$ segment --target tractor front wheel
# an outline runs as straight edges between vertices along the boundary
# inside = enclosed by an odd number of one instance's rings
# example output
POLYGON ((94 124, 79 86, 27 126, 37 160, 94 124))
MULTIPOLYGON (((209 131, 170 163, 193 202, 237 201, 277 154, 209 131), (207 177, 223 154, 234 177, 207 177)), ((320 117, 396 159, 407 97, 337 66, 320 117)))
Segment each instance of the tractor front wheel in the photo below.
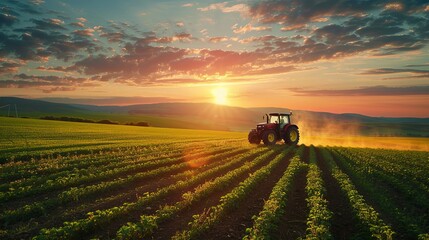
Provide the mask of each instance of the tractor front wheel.
POLYGON ((297 128, 292 126, 288 128, 285 134, 284 139, 285 143, 291 145, 297 145, 297 144, 299 141, 299 132, 297 128))
POLYGON ((261 140, 257 133, 253 131, 250 131, 248 135, 248 139, 249 143, 254 144, 259 144, 261 140))
POLYGON ((277 140, 277 137, 275 131, 271 130, 268 130, 264 132, 263 137, 263 141, 265 145, 272 145, 276 144, 277 140))

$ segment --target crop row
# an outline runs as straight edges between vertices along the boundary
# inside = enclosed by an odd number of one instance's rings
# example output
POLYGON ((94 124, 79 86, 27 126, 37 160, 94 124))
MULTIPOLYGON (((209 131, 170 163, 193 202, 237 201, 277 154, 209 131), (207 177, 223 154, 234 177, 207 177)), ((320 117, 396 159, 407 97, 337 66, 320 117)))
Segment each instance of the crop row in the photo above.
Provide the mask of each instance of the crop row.
POLYGON ((69 169, 61 169, 57 171, 45 175, 36 173, 32 173, 32 177, 17 180, 7 183, 0 185, 0 190, 6 191, 5 190, 20 188, 30 187, 33 185, 38 185, 43 184, 50 180, 55 181, 72 176, 83 176, 91 174, 96 172, 104 171, 131 165, 132 164, 138 164, 146 161, 157 160, 169 157, 180 157, 182 153, 179 151, 175 152, 155 153, 138 156, 132 155, 128 157, 123 157, 127 155, 124 152, 122 156, 106 156, 100 157, 100 161, 96 158, 86 160, 84 159, 81 160, 82 165, 74 166, 69 169))
POLYGON ((425 232, 429 224, 423 214, 429 210, 428 196, 428 192, 419 190, 419 185, 413 184, 408 181, 399 179, 392 174, 371 165, 378 160, 371 160, 364 157, 368 155, 362 154, 361 156, 351 155, 347 155, 348 152, 334 151, 338 155, 338 160, 351 176, 354 176, 356 182, 367 195, 371 198, 383 213, 393 219, 392 223, 401 234, 400 236, 406 238, 410 238, 425 232), (340 152, 343 154, 338 154, 340 152))
POLYGON ((297 153, 292 159, 288 167, 281 178, 276 184, 273 189, 267 201, 265 201, 262 211, 260 211, 258 216, 253 216, 254 222, 252 228, 246 229, 246 234, 243 238, 244 240, 257 239, 270 239, 272 232, 276 230, 279 222, 281 218, 285 213, 285 207, 288 196, 292 186, 294 183, 294 179, 298 173, 302 171, 306 168, 306 164, 305 164, 300 160, 299 156, 302 155, 302 150, 305 148, 300 148, 297 153))
POLYGON ((281 152, 283 153, 277 155, 268 165, 258 170, 251 175, 230 192, 227 194, 221 197, 220 202, 217 206, 213 206, 203 213, 193 216, 194 220, 189 223, 190 229, 178 233, 171 238, 173 239, 198 239, 200 235, 209 229, 215 224, 220 222, 222 218, 232 210, 236 209, 240 206, 240 202, 247 197, 250 197, 249 194, 263 179, 267 178, 276 167, 281 163, 285 161, 286 151, 281 152))
MULTIPOLYGON (((354 159, 351 163, 356 171, 360 171, 372 179, 383 182, 395 190, 395 192, 400 192, 400 196, 405 197, 406 201, 414 204, 418 208, 424 208, 429 210, 429 185, 425 185, 421 179, 417 179, 418 172, 421 168, 412 169, 410 166, 406 171, 404 167, 400 168, 403 170, 396 169, 392 172, 393 168, 389 167, 391 163, 383 160, 383 158, 372 159, 366 154, 350 156, 345 152, 344 156, 349 156, 354 159), (410 177, 411 173, 414 169, 416 175, 414 177, 410 177)), ((401 162, 401 159, 396 159, 397 163, 401 162)), ((406 161, 409 159, 402 159, 402 161, 406 161)))
MULTIPOLYGON (((125 174, 142 171, 183 161, 183 157, 180 156, 175 158, 162 158, 151 161, 145 161, 135 164, 131 164, 121 167, 108 169, 103 171, 99 170, 92 172, 85 171, 85 173, 79 174, 71 174, 60 178, 47 180, 42 184, 36 186, 30 185, 16 188, 11 188, 10 191, 0 193, 0 201, 4 202, 16 199, 21 197, 30 196, 44 192, 62 189, 67 187, 71 187, 86 183, 105 180, 125 174)), ((227 150, 231 150, 231 148, 227 149, 222 149, 207 153, 205 150, 201 150, 194 154, 190 154, 189 157, 194 158, 205 156, 208 154, 215 154, 227 150)))
POLYGON ((313 146, 310 148, 309 163, 309 170, 307 176, 307 186, 306 184, 307 199, 306 199, 308 207, 310 211, 307 220, 307 232, 306 239, 332 239, 332 236, 330 232, 330 222, 333 214, 328 208, 328 202, 326 199, 326 190, 321 176, 321 172, 317 165, 317 160, 315 152, 315 148, 313 146))
MULTIPOLYGON (((36 171, 34 173, 26 168, 28 164, 23 166, 24 170, 20 168, 15 167, 15 169, 2 169, 6 172, 20 172, 22 171, 31 173, 31 177, 26 179, 19 179, 18 186, 13 181, 2 185, 0 185, 0 189, 2 189, 3 185, 15 187, 26 186, 32 184, 39 184, 49 180, 57 180, 64 176, 73 175, 85 175, 93 173, 94 167, 99 171, 111 170, 111 169, 123 167, 132 164, 137 164, 145 161, 169 157, 178 157, 182 155, 184 150, 183 148, 174 148, 174 146, 170 146, 169 148, 164 147, 160 149, 158 148, 154 148, 146 151, 138 152, 136 151, 132 152, 128 152, 129 148, 123 149, 111 155, 112 152, 103 152, 89 156, 84 156, 78 158, 78 162, 69 166, 66 161, 62 161, 57 159, 49 162, 47 166, 43 166, 40 170, 51 167, 49 165, 56 165, 58 169, 61 164, 61 168, 47 174, 42 174, 36 171)), ((197 152, 204 152, 203 145, 197 148, 195 147, 185 150, 190 153, 197 152)), ((213 149, 219 149, 219 147, 215 147, 213 149)))
POLYGON ((253 161, 223 175, 211 181, 209 181, 199 186, 192 192, 183 193, 182 200, 173 205, 167 205, 158 210, 155 215, 142 215, 138 223, 129 223, 118 230, 117 235, 118 239, 132 239, 144 237, 153 233, 160 223, 170 218, 175 214, 185 209, 207 197, 214 192, 230 186, 232 182, 251 170, 254 167, 259 165, 267 160, 273 153, 269 152, 256 158, 253 161))
POLYGON ((376 210, 366 202, 363 196, 359 193, 347 174, 340 170, 340 169, 336 164, 331 154, 326 150, 322 148, 322 154, 325 161, 326 161, 333 176, 338 182, 342 190, 346 195, 353 209, 360 221, 368 227, 371 233, 374 238, 379 239, 387 240, 391 239, 395 233, 390 226, 385 223, 380 217, 376 210))
MULTIPOLYGON (((96 150, 91 150, 86 153, 68 153, 65 155, 49 156, 39 159, 34 159, 22 162, 15 162, 3 164, 0 165, 0 180, 1 182, 18 180, 22 178, 29 178, 49 174, 53 174, 76 169, 86 168, 93 165, 102 166, 105 164, 109 165, 118 162, 122 162, 128 159, 132 159, 139 158, 140 156, 161 154, 159 155, 162 156, 166 153, 172 154, 181 152, 184 150, 191 151, 197 149, 207 148, 207 146, 214 147, 224 146, 233 144, 220 143, 212 140, 201 141, 197 143, 186 141, 173 143, 151 144, 140 146, 113 147, 108 149, 96 150)), ((234 143, 236 141, 230 141, 234 143)))
MULTIPOLYGON (((24 219, 41 215, 46 213, 47 209, 51 210, 60 205, 70 202, 76 202, 80 199, 113 190, 129 184, 133 184, 138 181, 150 179, 158 176, 162 174, 167 174, 186 169, 190 164, 186 162, 179 163, 154 169, 150 171, 142 172, 122 178, 106 182, 102 182, 98 184, 82 187, 74 187, 61 193, 56 197, 41 202, 37 202, 12 211, 6 211, 0 218, 4 223, 12 223, 24 219)), ((233 151, 229 151, 225 153, 221 153, 210 156, 209 159, 203 157, 192 159, 196 163, 202 162, 205 164, 214 159, 221 159, 231 154, 238 154, 243 152, 243 149, 238 149, 233 151)))
MULTIPOLYGON (((137 211, 148 204, 164 197, 171 193, 186 189, 200 182, 211 178, 239 162, 250 155, 258 154, 260 152, 265 150, 262 149, 254 149, 237 157, 225 164, 207 170, 197 175, 192 176, 188 179, 184 181, 179 181, 174 184, 160 188, 156 192, 145 193, 145 195, 138 198, 137 202, 125 203, 120 206, 88 213, 88 218, 82 219, 72 222, 65 222, 63 227, 47 229, 42 229, 41 234, 35 239, 58 239, 79 238, 81 235, 103 227, 109 224, 113 220, 125 216, 131 212, 137 211)), ((272 150, 262 156, 270 155, 275 152, 272 150)))
MULTIPOLYGON (((359 162, 363 162, 368 168, 380 170, 386 172, 401 181, 409 182, 414 185, 417 185, 427 190, 429 189, 429 180, 427 177, 427 172, 429 172, 429 166, 421 163, 425 162, 425 158, 418 158, 425 155, 419 154, 414 154, 411 151, 408 155, 400 154, 402 151, 392 150, 385 150, 381 153, 372 149, 356 149, 336 148, 335 150, 353 159, 359 160, 359 162)), ((429 159, 429 155, 426 155, 426 159, 429 159)))
POLYGON ((60 155, 53 158, 50 157, 37 160, 33 160, 24 162, 16 162, 13 164, 5 164, 0 167, 2 171, 0 175, 0 180, 5 181, 12 181, 27 178, 35 177, 43 175, 60 173, 63 171, 68 171, 76 169, 86 168, 92 166, 100 166, 113 163, 117 161, 121 161, 134 158, 137 156, 143 156, 146 154, 162 153, 166 151, 173 153, 177 153, 181 151, 181 149, 167 144, 159 144, 159 145, 139 147, 135 146, 101 151, 84 154, 69 154, 64 156, 60 155))

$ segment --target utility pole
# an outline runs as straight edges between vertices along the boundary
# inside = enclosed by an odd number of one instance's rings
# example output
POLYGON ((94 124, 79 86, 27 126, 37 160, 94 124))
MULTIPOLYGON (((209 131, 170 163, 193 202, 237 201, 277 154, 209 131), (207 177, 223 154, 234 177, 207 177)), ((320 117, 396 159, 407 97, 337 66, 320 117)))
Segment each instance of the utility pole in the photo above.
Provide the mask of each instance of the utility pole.
POLYGON ((16 118, 18 118, 18 116, 17 105, 15 103, 15 108, 16 118))

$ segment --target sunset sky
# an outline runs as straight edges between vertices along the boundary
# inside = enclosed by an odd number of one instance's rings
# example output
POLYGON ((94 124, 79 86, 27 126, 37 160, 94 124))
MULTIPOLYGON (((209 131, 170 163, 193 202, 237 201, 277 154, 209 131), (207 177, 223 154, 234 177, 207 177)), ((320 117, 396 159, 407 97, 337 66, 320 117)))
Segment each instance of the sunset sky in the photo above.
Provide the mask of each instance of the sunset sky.
POLYGON ((343 113, 358 113, 373 116, 400 116, 429 117, 429 1, 410 0, 394 1, 370 0, 366 1, 306 0, 229 1, 125 0, 84 0, 62 1, 40 0, 1 0, 0 8, 0 96, 13 96, 31 98, 53 98, 66 102, 118 105, 163 102, 207 102, 244 107, 283 107, 294 109, 343 113))

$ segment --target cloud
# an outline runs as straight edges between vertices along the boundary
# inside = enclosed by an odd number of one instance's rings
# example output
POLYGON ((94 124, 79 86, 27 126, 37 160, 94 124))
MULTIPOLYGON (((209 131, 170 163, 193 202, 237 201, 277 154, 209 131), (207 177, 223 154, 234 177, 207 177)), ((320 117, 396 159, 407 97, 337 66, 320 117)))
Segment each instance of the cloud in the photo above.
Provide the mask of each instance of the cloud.
POLYGON ((192 3, 185 3, 187 4, 183 4, 182 7, 192 7, 195 5, 192 3))
POLYGON ((255 70, 252 70, 247 73, 247 75, 268 75, 277 74, 281 74, 293 71, 295 71, 300 70, 293 66, 278 66, 274 67, 271 67, 263 68, 255 70))
POLYGON ((227 13, 234 12, 238 12, 243 14, 247 14, 248 13, 250 9, 248 5, 244 4, 237 4, 230 7, 225 7, 221 9, 222 12, 227 13))
POLYGON ((429 64, 413 64, 411 65, 407 65, 404 67, 429 67, 429 64))
POLYGON ((0 27, 6 26, 10 27, 11 26, 15 23, 18 22, 18 18, 12 15, 4 13, 0 13, 0 27))
POLYGON ((411 69, 406 69, 388 68, 380 68, 376 69, 371 69, 366 71, 360 74, 376 75, 381 74, 388 74, 401 73, 405 73, 424 74, 429 74, 429 70, 411 69))
POLYGON ((31 19, 30 21, 37 25, 34 28, 42 30, 65 30, 67 29, 63 26, 61 25, 65 22, 61 20, 53 18, 49 19, 45 19, 47 18, 41 20, 35 19, 31 19))
POLYGON ((94 36, 94 32, 95 30, 91 28, 86 28, 88 29, 80 30, 76 30, 72 32, 75 34, 81 36, 91 37, 94 36))
POLYGON ((17 7, 20 12, 23 12, 35 15, 41 15, 45 12, 40 11, 39 5, 43 2, 36 0, 31 4, 27 4, 27 1, 11 0, 6 0, 6 2, 17 7), (37 4, 38 3, 40 4, 37 4))
POLYGON ((98 36, 105 38, 110 42, 115 43, 115 42, 119 42, 123 41, 125 36, 124 33, 120 32, 106 32, 102 33, 98 36))
POLYGON ((207 11, 216 10, 220 10, 224 8, 225 8, 225 6, 229 3, 227 2, 221 2, 223 3, 218 3, 210 4, 209 6, 201 8, 196 8, 200 11, 206 12, 207 11))
POLYGON ((251 6, 250 11, 253 16, 261 22, 266 23, 278 23, 280 22, 286 25, 304 24, 317 21, 322 18, 340 17, 349 16, 365 16, 368 12, 376 10, 393 12, 391 10, 409 13, 411 14, 421 10, 425 5, 425 1, 398 1, 395 3, 384 4, 387 2, 383 0, 363 1, 348 1, 328 0, 324 1, 306 0, 267 0, 265 1, 259 1, 251 6))
POLYGON ((88 19, 81 17, 75 19, 78 20, 78 21, 83 23, 88 21, 86 20, 88 19))
POLYGON ((308 31, 307 37, 314 42, 314 51, 304 54, 314 54, 319 53, 320 56, 304 56, 300 59, 312 59, 344 57, 361 52, 371 51, 375 55, 388 55, 421 49, 428 44, 429 36, 429 17, 423 10, 426 5, 423 1, 399 1, 387 4, 383 0, 365 1, 347 1, 329 0, 325 1, 303 0, 268 0, 256 2, 251 6, 249 12, 254 22, 261 24, 280 24, 283 31, 308 31), (331 24, 315 24, 323 23, 331 19, 331 24))
POLYGON ((213 43, 217 43, 221 42, 228 41, 228 37, 222 36, 218 37, 213 37, 209 38, 209 39, 208 41, 213 43))
POLYGON ((37 70, 51 72, 73 72, 77 70, 76 67, 73 66, 69 67, 58 66, 56 67, 50 67, 40 66, 36 68, 37 70))
POLYGON ((92 87, 98 86, 100 85, 96 82, 86 78, 81 78, 66 76, 61 77, 57 76, 42 76, 22 74, 18 74, 13 77, 13 79, 5 80, 0 80, 0 88, 35 88, 40 90, 46 93, 57 91, 71 91, 75 90, 79 88, 92 87))
MULTIPOLYGON (((196 84, 209 82, 221 76, 232 81, 248 74, 252 79, 259 75, 280 74, 306 69, 298 65, 323 60, 333 60, 364 53, 375 55, 386 55, 418 50, 426 46, 429 40, 429 17, 425 11, 425 6, 418 1, 396 1, 397 5, 378 0, 365 3, 354 1, 349 3, 331 0, 324 1, 272 0, 259 1, 249 5, 244 2, 222 2, 200 7, 199 12, 216 11, 226 13, 239 12, 248 23, 241 27, 237 24, 232 27, 233 32, 239 34, 259 32, 248 38, 220 36, 209 37, 207 29, 200 32, 207 42, 186 45, 174 43, 191 43, 198 40, 189 33, 181 32, 171 33, 174 29, 182 31, 185 25, 183 21, 170 22, 163 34, 152 32, 144 32, 128 22, 110 21, 95 27, 84 18, 68 18, 60 13, 45 12, 40 6, 15 0, 6 0, 11 6, 0 10, 0 27, 6 31, 0 31, 0 59, 15 59, 9 63, 0 63, 2 78, 18 86, 21 80, 21 86, 34 81, 37 88, 42 82, 47 90, 49 83, 53 89, 74 89, 75 85, 55 85, 55 82, 43 81, 37 77, 33 79, 8 78, 24 65, 29 70, 43 71, 47 74, 80 76, 88 82, 97 83, 108 81, 132 85, 146 86, 153 85, 196 84), (233 41, 243 44, 243 51, 204 48, 203 44, 214 43, 225 46, 224 41, 233 41), (264 35, 260 31, 269 31, 273 28, 289 31, 282 36, 264 35), (27 14, 30 7, 44 15, 27 14)), ((411 65, 407 70, 373 69, 363 74, 408 74, 412 77, 427 77, 427 71, 411 65)), ((201 6, 195 3, 184 3, 183 7, 201 6)))
MULTIPOLYGON (((145 37, 139 39, 134 43, 129 43, 125 45, 123 54, 112 56, 103 55, 91 56, 75 63, 71 70, 94 76, 94 79, 102 79, 126 84, 147 85, 186 84, 196 84, 211 81, 206 76, 224 75, 235 76, 237 77, 245 75, 260 75, 286 73, 297 69, 291 66, 277 66, 278 62, 274 56, 264 52, 242 52, 202 49, 196 50, 162 46, 152 46, 167 39, 153 35, 145 37)), ((212 41, 223 41, 224 37, 211 38, 212 41)), ((183 37, 190 38, 185 33, 183 37)))
MULTIPOLYGON (((371 69, 361 73, 361 74, 368 75, 385 75, 392 74, 409 73, 409 75, 408 76, 400 77, 395 77, 383 78, 386 79, 402 79, 423 78, 429 78, 429 70, 413 69, 407 69, 387 68, 379 68, 377 69, 371 69)), ((417 66, 421 66, 425 67, 425 65, 417 65, 417 66)), ((416 65, 408 65, 410 66, 414 66, 416 65)))
POLYGON ((85 27, 84 23, 80 22, 74 22, 69 24, 76 27, 81 27, 81 28, 85 27))
POLYGON ((240 27, 236 24, 232 27, 234 33, 244 34, 245 33, 253 31, 268 31, 272 29, 271 27, 265 26, 253 26, 251 25, 253 24, 249 23, 244 26, 240 27))
POLYGON ((44 3, 46 1, 42 0, 31 0, 31 4, 32 3, 36 5, 40 5, 44 3))
POLYGON ((429 95, 429 85, 425 86, 409 86, 399 87, 379 86, 363 87, 355 89, 330 90, 305 90, 301 88, 288 88, 286 89, 293 92, 299 96, 393 96, 416 95, 429 95))
POLYGON ((0 59, 0 75, 10 73, 14 73, 18 71, 19 67, 23 66, 23 64, 18 62, 5 59, 0 59))
POLYGON ((243 14, 247 14, 248 13, 250 9, 248 5, 246 4, 238 4, 231 6, 227 6, 228 4, 228 2, 220 2, 222 3, 218 3, 210 4, 209 6, 201 8, 196 8, 200 11, 206 12, 208 11, 219 10, 223 12, 223 13, 227 13, 238 12, 243 14))

